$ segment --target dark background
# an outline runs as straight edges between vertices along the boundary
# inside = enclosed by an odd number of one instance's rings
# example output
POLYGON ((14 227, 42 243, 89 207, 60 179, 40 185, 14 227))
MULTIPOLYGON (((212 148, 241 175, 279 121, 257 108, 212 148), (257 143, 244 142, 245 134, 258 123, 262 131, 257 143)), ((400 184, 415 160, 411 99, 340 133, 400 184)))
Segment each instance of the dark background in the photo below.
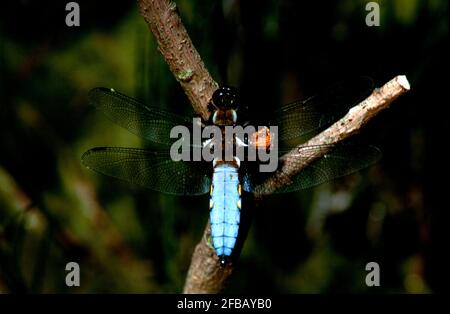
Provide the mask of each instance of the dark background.
MULTIPOLYGON (((255 116, 267 116, 281 104, 311 95, 346 76, 369 75, 378 87, 398 74, 406 74, 411 84, 411 91, 394 102, 390 108, 372 120, 359 137, 383 150, 383 160, 359 173, 305 191, 270 197, 258 206, 236 270, 226 292, 328 293, 335 292, 382 293, 429 293, 445 290, 444 279, 448 268, 443 257, 448 249, 443 213, 447 210, 446 150, 449 121, 447 113, 448 36, 448 1, 403 0, 380 1, 381 17, 379 27, 368 27, 365 23, 367 1, 343 0, 327 3, 289 0, 279 1, 184 1, 176 1, 182 20, 215 80, 239 87, 243 99, 255 116), (365 286, 365 264, 372 261, 378 262, 381 269, 381 287, 365 286)), ((80 165, 80 154, 94 146, 143 146, 139 138, 111 123, 87 104, 87 91, 96 86, 112 87, 135 98, 181 113, 191 113, 191 108, 181 88, 169 71, 134 1, 78 1, 81 8, 81 27, 65 26, 65 1, 7 1, 0 8, 0 292, 181 292, 194 246, 199 241, 208 217, 208 197, 173 197, 150 191, 131 188, 125 183, 90 172, 80 165), (65 264, 71 261, 79 262, 81 269, 81 288, 68 288, 65 284, 65 264)))

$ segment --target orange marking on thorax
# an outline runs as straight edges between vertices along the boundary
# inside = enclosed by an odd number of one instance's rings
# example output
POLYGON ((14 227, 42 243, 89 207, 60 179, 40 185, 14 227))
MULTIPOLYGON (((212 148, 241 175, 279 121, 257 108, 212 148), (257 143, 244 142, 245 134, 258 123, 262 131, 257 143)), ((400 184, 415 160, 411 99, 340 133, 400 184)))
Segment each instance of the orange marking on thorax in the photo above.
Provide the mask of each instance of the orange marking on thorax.
POLYGON ((265 149, 270 148, 271 144, 271 136, 270 129, 266 127, 264 127, 253 134, 249 142, 257 148, 265 149))

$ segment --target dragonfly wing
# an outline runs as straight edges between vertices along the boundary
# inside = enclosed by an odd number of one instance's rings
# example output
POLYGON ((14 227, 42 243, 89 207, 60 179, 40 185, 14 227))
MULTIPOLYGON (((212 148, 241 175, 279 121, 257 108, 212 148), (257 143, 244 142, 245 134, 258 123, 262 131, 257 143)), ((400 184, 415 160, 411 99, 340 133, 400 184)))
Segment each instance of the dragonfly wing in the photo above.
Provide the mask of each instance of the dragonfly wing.
POLYGON ((160 109, 156 107, 147 106, 132 98, 111 89, 100 87, 92 89, 89 93, 89 101, 104 113, 110 120, 137 135, 150 141, 161 144, 172 144, 175 140, 170 138, 170 132, 173 127, 179 125, 187 125, 193 122, 188 119, 178 115, 160 109))
MULTIPOLYGON (((280 165, 286 162, 294 163, 301 167, 309 161, 309 156, 313 155, 319 152, 326 152, 322 157, 305 166, 296 176, 283 178, 288 184, 276 190, 275 193, 282 193, 291 192, 316 186, 325 182, 356 172, 373 164, 381 158, 381 153, 379 149, 373 146, 367 145, 359 145, 341 144, 336 146, 330 145, 306 146, 299 149, 297 154, 281 158, 280 165)), ((272 190, 267 184, 265 180, 256 181, 257 176, 248 173, 243 176, 243 186, 246 191, 252 192, 256 191, 263 194, 267 191, 272 190)))
POLYGON ((83 154, 82 159, 83 164, 88 168, 109 176, 115 177, 129 182, 134 185, 145 187, 158 191, 170 194, 183 195, 193 195, 204 194, 209 191, 211 182, 210 178, 211 166, 205 163, 195 162, 173 161, 167 152, 159 152, 133 148, 109 147, 98 147, 87 151, 83 154))
POLYGON ((276 119, 270 124, 278 126, 278 137, 282 140, 288 140, 303 136, 313 131, 323 128, 341 117, 352 107, 369 95, 373 88, 373 81, 367 77, 357 77, 359 78, 342 81, 327 89, 322 93, 302 101, 295 102, 282 106, 276 113, 276 119))

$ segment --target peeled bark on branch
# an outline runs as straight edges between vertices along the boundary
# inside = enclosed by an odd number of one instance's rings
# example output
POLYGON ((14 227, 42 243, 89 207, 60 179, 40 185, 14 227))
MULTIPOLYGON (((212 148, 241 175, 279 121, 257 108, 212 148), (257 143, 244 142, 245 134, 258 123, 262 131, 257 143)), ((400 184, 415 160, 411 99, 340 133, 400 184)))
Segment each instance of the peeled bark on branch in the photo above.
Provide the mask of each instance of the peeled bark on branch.
MULTIPOLYGON (((217 85, 208 72, 200 56, 194 47, 176 11, 176 5, 166 0, 139 0, 140 11, 148 24, 156 39, 160 50, 174 75, 180 83, 192 104, 195 111, 206 120, 208 116, 207 105, 217 85)), ((359 132, 362 127, 379 112, 388 107, 393 100, 409 90, 409 84, 405 76, 397 76, 380 88, 375 90, 370 96, 353 108, 341 119, 322 132, 305 143, 292 150, 282 157, 286 160, 282 168, 266 181, 263 187, 265 191, 274 191, 291 181, 286 178, 294 176, 312 162, 324 155, 326 151, 313 153, 306 162, 298 163, 290 162, 301 146, 332 144, 336 144, 359 132)), ((208 222, 201 240, 197 245, 192 257, 183 292, 188 293, 217 293, 221 291, 234 268, 231 262, 224 268, 220 267, 219 261, 213 249, 208 243, 210 232, 210 226, 208 222)))

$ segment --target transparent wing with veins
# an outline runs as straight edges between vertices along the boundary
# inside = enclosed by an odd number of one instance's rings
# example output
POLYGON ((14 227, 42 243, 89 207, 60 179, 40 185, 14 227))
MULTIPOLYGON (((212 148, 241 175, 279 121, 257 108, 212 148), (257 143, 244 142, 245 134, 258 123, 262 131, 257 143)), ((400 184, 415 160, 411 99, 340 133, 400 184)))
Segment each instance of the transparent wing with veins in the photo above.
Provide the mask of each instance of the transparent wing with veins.
POLYGON ((127 181, 133 185, 149 188, 158 191, 170 194, 183 195, 195 195, 207 193, 210 190, 212 167, 210 163, 200 162, 195 162, 173 161, 168 152, 151 151, 142 149, 132 148, 110 147, 98 147, 85 152, 82 157, 82 163, 88 168, 103 174, 127 181))
POLYGON ((347 111, 358 103, 371 93, 374 85, 372 80, 367 77, 358 77, 358 78, 343 81, 330 87, 323 92, 317 95, 301 101, 297 101, 283 106, 275 112, 275 119, 269 124, 278 126, 278 135, 280 140, 288 140, 303 136, 327 126, 343 116, 347 111))
POLYGON ((356 172, 373 164, 381 158, 381 153, 379 149, 374 146, 366 145, 342 144, 330 145, 306 146, 301 147, 294 153, 286 154, 280 158, 277 172, 273 173, 269 173, 264 176, 260 177, 254 172, 246 172, 244 169, 243 180, 243 188, 248 192, 257 192, 261 194, 271 193, 280 193, 291 192, 316 186, 325 182, 356 172), (296 175, 292 176, 284 175, 281 170, 285 163, 290 163, 290 166, 302 170, 296 175), (267 181, 273 175, 278 175, 278 179, 284 183, 282 187, 279 187, 273 192, 274 186, 267 181))
POLYGON ((141 137, 154 143, 170 145, 176 140, 169 137, 173 127, 183 125, 188 127, 192 126, 192 119, 185 117, 151 106, 147 106, 136 100, 112 89, 100 87, 93 89, 89 92, 89 101, 99 109, 112 121, 120 126, 141 137))

